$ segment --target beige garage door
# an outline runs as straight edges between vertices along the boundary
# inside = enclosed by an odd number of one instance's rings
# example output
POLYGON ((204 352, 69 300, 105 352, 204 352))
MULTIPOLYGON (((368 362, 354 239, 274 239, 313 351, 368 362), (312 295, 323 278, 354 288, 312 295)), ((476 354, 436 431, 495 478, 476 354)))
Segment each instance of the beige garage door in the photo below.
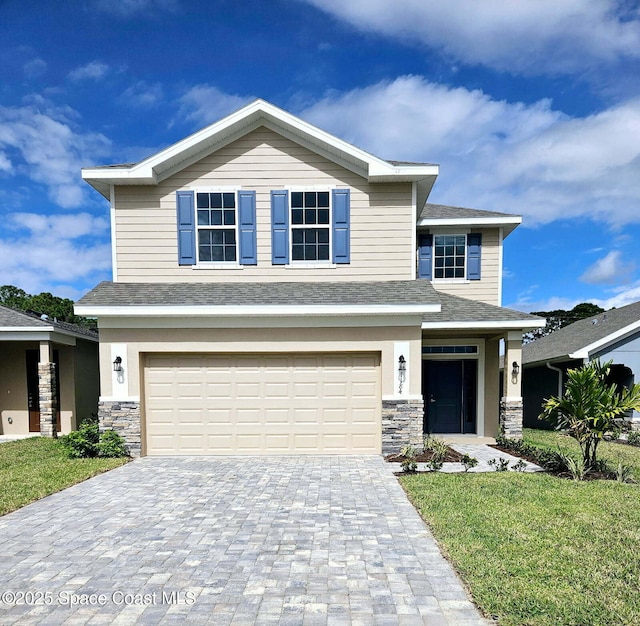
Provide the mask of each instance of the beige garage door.
POLYGON ((298 454, 379 454, 381 449, 380 388, 379 355, 375 353, 354 354, 214 355, 149 355, 146 360, 145 377, 146 453, 150 455, 298 454))

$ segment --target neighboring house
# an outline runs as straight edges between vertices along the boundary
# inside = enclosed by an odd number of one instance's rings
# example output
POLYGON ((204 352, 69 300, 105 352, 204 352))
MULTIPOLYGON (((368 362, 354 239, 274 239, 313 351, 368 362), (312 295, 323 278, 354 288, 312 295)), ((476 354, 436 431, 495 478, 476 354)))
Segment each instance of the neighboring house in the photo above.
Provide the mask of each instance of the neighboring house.
POLYGON ((0 306, 0 435, 22 435, 30 433, 54 436, 58 433, 66 434, 75 429, 82 419, 96 413, 99 395, 98 348, 98 332, 70 324, 0 306))
MULTIPOLYGON (((83 169, 83 178, 111 202, 114 282, 102 283, 76 303, 77 314, 97 317, 100 330, 101 388, 100 415, 103 425, 121 431, 132 454, 211 454, 386 453, 410 442, 419 444, 425 432, 481 438, 495 436, 499 428, 499 344, 505 338, 508 359, 520 361, 522 332, 545 324, 540 318, 501 308, 502 242, 522 220, 517 216, 426 203, 439 171, 436 165, 381 160, 265 102, 259 100, 139 163, 83 169)), ((522 420, 520 384, 518 379, 507 388, 503 404, 506 428, 517 436, 522 420)))
MULTIPOLYGON (((626 387, 640 380, 640 301, 617 309, 613 309, 573 323, 523 347, 523 377, 524 425, 533 428, 550 427, 537 419, 544 399, 562 394, 567 378, 567 369, 576 368, 593 359, 599 359, 603 362, 613 361, 611 372, 613 381, 626 387)), ((640 430, 640 413, 634 412, 632 417, 633 427, 640 430)))

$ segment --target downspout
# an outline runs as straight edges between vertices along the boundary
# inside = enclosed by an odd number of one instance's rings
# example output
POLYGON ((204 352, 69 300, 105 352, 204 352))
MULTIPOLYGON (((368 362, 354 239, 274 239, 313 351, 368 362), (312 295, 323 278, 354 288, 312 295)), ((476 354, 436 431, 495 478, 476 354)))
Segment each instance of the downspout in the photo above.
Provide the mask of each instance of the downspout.
POLYGON ((557 398, 561 398, 563 394, 563 373, 562 369, 554 366, 547 362, 546 367, 558 373, 558 393, 557 398))

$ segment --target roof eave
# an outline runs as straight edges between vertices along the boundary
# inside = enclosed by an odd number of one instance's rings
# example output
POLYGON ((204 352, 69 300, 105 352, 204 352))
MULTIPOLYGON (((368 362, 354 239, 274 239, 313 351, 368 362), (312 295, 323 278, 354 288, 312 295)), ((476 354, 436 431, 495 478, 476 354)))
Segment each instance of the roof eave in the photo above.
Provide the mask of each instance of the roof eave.
POLYGON ((440 304, 430 304, 384 305, 315 305, 293 306, 289 304, 283 305, 202 305, 180 306, 154 305, 107 305, 75 304, 74 309, 76 314, 91 317, 146 317, 150 316, 173 317, 186 317, 211 316, 224 317, 245 315, 255 317, 288 316, 321 316, 394 315, 420 315, 440 312, 440 304))
POLYGON ((417 227, 500 227, 504 229, 504 238, 522 223, 522 216, 510 216, 508 217, 486 217, 464 218, 420 218, 417 223, 417 227))
POLYGON ((527 330, 545 327, 545 320, 504 320, 502 321, 456 321, 422 322, 422 328, 432 330, 463 329, 467 330, 484 329, 498 329, 527 330))

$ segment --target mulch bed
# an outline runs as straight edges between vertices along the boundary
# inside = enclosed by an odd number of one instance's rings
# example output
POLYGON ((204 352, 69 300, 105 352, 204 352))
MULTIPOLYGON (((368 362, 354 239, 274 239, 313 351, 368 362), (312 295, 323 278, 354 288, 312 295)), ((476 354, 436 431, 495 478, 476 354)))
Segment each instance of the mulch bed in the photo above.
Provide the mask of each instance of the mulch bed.
MULTIPOLYGON (((535 458, 530 455, 522 454, 495 444, 488 446, 508 454, 512 456, 526 460, 537 465, 538 463, 535 458)), ((592 480, 610 480, 615 479, 615 476, 608 472, 592 471, 586 475, 585 480, 589 481, 592 480)), ((553 471, 543 468, 543 471, 554 476, 561 478, 573 479, 570 473, 565 471, 559 472, 553 471)))
MULTIPOLYGON (((449 447, 448 448, 443 462, 460 462, 463 455, 449 447)), ((428 462, 432 460, 433 454, 430 450, 417 454, 414 460, 417 462, 428 462)), ((390 462, 402 462, 406 458, 400 454, 392 454, 385 457, 385 461, 390 462)))

